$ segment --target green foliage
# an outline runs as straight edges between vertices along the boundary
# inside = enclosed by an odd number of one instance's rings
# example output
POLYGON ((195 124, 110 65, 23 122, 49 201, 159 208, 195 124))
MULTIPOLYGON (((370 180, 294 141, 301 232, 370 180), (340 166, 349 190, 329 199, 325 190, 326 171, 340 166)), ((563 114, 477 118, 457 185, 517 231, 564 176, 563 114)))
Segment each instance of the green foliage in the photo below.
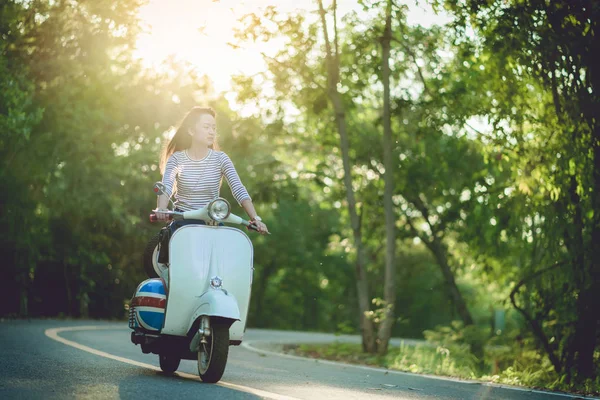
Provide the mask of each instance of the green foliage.
MULTIPOLYGON (((470 309, 459 311, 466 324, 472 318, 483 327, 492 309, 504 308, 509 298, 513 307, 523 314, 517 329, 532 329, 537 339, 535 348, 549 350, 554 368, 559 370, 584 354, 576 349, 574 310, 588 310, 598 290, 590 289, 599 276, 591 240, 597 233, 597 207, 592 170, 593 160, 600 155, 588 150, 599 143, 593 140, 597 118, 592 116, 589 106, 596 102, 594 81, 589 79, 591 39, 595 25, 575 6, 553 5, 542 10, 540 1, 523 6, 518 2, 461 2, 443 1, 458 19, 449 28, 411 28, 404 22, 403 10, 398 8, 394 27, 393 76, 395 155, 398 159, 396 201, 401 238, 420 238, 447 276, 453 273, 470 309), (582 293, 584 297, 564 296, 564 290, 582 293), (560 59, 550 38, 561 44, 560 59), (551 357, 558 352, 562 361, 551 357)), ((354 185, 362 213, 382 216, 382 168, 380 157, 379 133, 381 98, 378 41, 381 34, 383 7, 376 2, 363 2, 364 10, 345 15, 336 41, 341 47, 341 87, 350 135, 354 185)), ((315 26, 308 17, 303 26, 297 14, 286 18, 273 9, 261 16, 254 16, 241 39, 285 37, 289 44, 270 63, 262 78, 275 83, 274 101, 291 101, 301 114, 296 123, 287 125, 301 146, 307 136, 333 151, 321 159, 340 167, 330 120, 323 121, 324 106, 313 108, 323 97, 323 64, 315 54, 322 54, 323 42, 308 39, 315 26), (291 49, 300 47, 306 59, 299 63, 291 49), (288 84, 294 81, 305 91, 294 91, 288 84), (274 29, 286 25, 290 30, 274 29), (318 130, 320 135, 305 134, 318 130)), ((372 263, 369 267, 373 297, 381 298, 383 224, 380 219, 365 219, 363 229, 372 263)), ((342 186, 329 185, 327 199, 343 201, 342 186)), ((587 354, 594 347, 596 332, 576 334, 588 340, 587 354)), ((318 171, 335 182, 336 172, 326 167, 318 171)), ((589 313, 580 315, 595 326, 598 319, 589 313)), ((376 300, 371 313, 376 321, 380 312, 376 300)), ((480 333, 470 339, 471 344, 484 341, 480 333)), ((270 97, 255 89, 253 99, 270 97)), ((404 266, 408 271, 418 267, 414 263, 404 266)), ((401 314, 405 302, 395 305, 401 314)), ((473 335, 482 328, 472 327, 473 335)))
POLYGON ((502 243, 497 247, 504 255, 490 253, 489 239, 473 241, 488 254, 520 268, 512 272, 516 284, 511 296, 512 305, 521 312, 558 373, 568 381, 572 379, 582 381, 597 375, 595 364, 598 332, 597 328, 589 330, 590 326, 598 326, 598 315, 590 309, 600 300, 597 282, 600 271, 595 243, 600 237, 600 220, 596 218, 600 200, 597 194, 600 182, 597 166, 600 155, 600 128, 596 112, 599 102, 597 94, 598 82, 595 78, 596 63, 591 61, 595 48, 596 18, 600 10, 593 2, 570 3, 518 2, 464 2, 444 1, 456 17, 453 25, 460 39, 471 43, 470 48, 475 63, 485 65, 486 74, 490 74, 489 94, 496 104, 487 112, 491 119, 503 124, 502 135, 494 134, 495 140, 504 139, 504 148, 509 150, 510 165, 517 192, 503 199, 496 205, 508 212, 501 220, 502 243), (473 29, 480 41, 467 40, 464 32, 467 27, 473 29), (499 79, 508 84, 498 85, 499 79))

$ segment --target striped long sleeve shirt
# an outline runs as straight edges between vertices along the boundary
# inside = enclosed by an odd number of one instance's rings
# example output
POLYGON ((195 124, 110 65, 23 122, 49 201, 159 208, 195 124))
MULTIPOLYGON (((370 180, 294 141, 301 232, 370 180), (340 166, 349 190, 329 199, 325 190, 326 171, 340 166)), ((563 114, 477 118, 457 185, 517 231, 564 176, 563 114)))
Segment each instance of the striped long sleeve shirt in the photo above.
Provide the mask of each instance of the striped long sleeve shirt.
POLYGON ((205 206, 219 195, 222 177, 225 177, 235 199, 240 203, 246 199, 251 199, 246 189, 243 185, 231 160, 224 152, 209 149, 207 156, 201 160, 192 160, 185 150, 173 153, 167 161, 163 178, 163 183, 166 188, 166 193, 169 197, 174 194, 175 199, 174 203, 176 207, 184 211, 198 209, 205 206))

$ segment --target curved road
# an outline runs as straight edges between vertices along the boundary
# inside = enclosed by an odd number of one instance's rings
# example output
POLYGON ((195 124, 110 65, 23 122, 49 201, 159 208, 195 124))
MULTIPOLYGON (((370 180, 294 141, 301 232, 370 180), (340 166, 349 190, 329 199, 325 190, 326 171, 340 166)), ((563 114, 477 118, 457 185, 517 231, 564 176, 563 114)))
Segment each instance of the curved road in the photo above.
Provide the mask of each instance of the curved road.
POLYGON ((216 385, 199 383, 195 361, 182 361, 176 376, 166 377, 159 371, 157 355, 142 354, 140 348, 131 344, 126 323, 113 323, 93 321, 19 320, 0 322, 0 399, 87 399, 104 398, 140 399, 190 398, 253 399, 265 398, 277 400, 300 399, 495 399, 525 399, 530 400, 579 398, 573 396, 511 388, 402 373, 380 369, 347 365, 280 355, 265 349, 268 344, 312 342, 325 342, 334 340, 357 341, 358 337, 307 333, 271 331, 248 329, 242 346, 230 348, 229 361, 222 381, 216 385))

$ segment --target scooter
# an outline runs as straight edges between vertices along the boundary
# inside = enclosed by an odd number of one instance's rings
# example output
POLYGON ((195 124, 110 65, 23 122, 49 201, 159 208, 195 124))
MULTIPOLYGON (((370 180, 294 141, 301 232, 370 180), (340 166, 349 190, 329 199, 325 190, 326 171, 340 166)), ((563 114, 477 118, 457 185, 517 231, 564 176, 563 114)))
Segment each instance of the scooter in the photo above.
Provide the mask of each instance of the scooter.
MULTIPOLYGON (((228 223, 246 226, 250 230, 257 230, 256 226, 232 213, 229 203, 224 198, 216 198, 204 208, 192 211, 162 211, 172 218, 198 222, 179 227, 172 235, 169 242, 169 264, 158 264, 158 249, 151 252, 150 259, 156 278, 147 279, 137 287, 129 309, 129 324, 132 344, 140 345, 143 353, 158 354, 160 367, 166 374, 172 374, 177 370, 182 359, 197 360, 199 375, 203 382, 216 383, 221 379, 225 369, 230 345, 240 345, 245 331, 253 273, 253 246, 247 235, 239 229, 222 225, 228 223)), ((154 185, 155 194, 165 194, 163 185, 159 182, 154 185)), ((158 221, 155 211, 149 216, 152 222, 158 221)))

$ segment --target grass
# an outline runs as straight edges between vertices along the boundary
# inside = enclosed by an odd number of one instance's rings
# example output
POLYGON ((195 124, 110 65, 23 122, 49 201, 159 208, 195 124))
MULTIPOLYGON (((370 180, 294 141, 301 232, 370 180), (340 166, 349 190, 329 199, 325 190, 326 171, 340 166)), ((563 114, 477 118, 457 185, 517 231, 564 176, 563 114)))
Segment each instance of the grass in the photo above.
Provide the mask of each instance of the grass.
POLYGON ((402 344, 398 347, 390 347, 386 356, 381 356, 363 353, 361 345, 336 342, 331 344, 305 344, 284 346, 284 352, 301 356, 331 360, 355 364, 367 365, 420 374, 427 374, 521 386, 591 395, 600 395, 600 378, 575 386, 566 383, 555 373, 549 361, 534 351, 524 352, 516 357, 510 348, 500 346, 486 350, 484 373, 480 372, 481 367, 466 345, 439 346, 423 345, 408 345, 402 344))

